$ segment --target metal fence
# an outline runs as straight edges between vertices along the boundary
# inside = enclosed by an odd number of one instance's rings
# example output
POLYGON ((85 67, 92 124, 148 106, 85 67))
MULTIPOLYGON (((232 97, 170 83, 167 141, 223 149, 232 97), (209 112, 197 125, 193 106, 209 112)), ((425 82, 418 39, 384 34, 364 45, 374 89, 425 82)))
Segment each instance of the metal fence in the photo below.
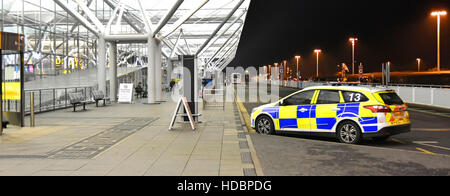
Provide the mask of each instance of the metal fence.
MULTIPOLYGON (((403 100, 408 103, 426 105, 445 108, 450 109, 450 85, 436 85, 414 84, 390 84, 386 87, 396 91, 403 100)), ((300 88, 304 88, 312 86, 318 86, 331 85, 334 83, 324 82, 310 82, 280 81, 271 81, 275 84, 283 87, 300 88)), ((358 86, 373 87, 384 87, 380 84, 363 84, 358 86)))
POLYGON ((80 86, 76 87, 52 88, 33 89, 25 90, 25 108, 24 110, 26 115, 30 114, 31 103, 30 102, 30 92, 34 92, 34 112, 37 113, 52 111, 59 109, 63 109, 71 107, 69 96, 69 93, 73 93, 80 92, 84 95, 85 100, 93 100, 92 93, 97 87, 91 86, 80 86))

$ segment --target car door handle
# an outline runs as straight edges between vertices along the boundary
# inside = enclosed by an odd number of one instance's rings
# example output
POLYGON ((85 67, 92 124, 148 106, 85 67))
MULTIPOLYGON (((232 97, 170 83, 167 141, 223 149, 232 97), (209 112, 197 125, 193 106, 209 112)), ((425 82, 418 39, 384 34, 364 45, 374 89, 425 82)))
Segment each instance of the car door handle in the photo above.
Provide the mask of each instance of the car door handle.
POLYGON ((309 110, 307 109, 303 108, 299 110, 301 112, 305 112, 309 110))
POLYGON ((332 111, 340 111, 342 109, 338 108, 333 108, 332 111))

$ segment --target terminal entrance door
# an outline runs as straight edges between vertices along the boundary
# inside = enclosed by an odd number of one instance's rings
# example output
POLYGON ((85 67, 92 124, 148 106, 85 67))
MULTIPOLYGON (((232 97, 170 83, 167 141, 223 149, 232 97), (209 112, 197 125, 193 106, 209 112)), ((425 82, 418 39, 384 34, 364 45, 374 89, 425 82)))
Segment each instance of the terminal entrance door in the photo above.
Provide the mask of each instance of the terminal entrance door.
POLYGON ((0 75, 2 83, 1 96, 1 114, 3 121, 8 121, 12 125, 23 127, 24 125, 24 106, 25 108, 24 99, 24 72, 23 68, 24 64, 23 43, 24 38, 23 35, 17 34, 0 32, 0 53, 1 71, 0 75))

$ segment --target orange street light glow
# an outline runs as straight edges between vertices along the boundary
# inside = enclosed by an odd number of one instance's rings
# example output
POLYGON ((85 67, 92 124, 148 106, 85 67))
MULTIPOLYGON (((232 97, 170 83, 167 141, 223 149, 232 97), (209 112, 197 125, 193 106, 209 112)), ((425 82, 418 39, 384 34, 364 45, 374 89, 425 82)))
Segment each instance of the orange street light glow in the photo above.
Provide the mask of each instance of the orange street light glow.
POLYGON ((319 67, 318 69, 319 65, 319 55, 322 51, 319 49, 315 49, 314 52, 317 53, 317 59, 316 74, 317 79, 319 76, 319 67))
POLYGON ((352 73, 354 76, 355 72, 355 44, 358 39, 356 38, 350 38, 349 40, 352 44, 352 73))
POLYGON ((444 16, 448 13, 445 11, 436 11, 431 13, 432 16, 437 16, 437 71, 440 72, 440 40, 440 24, 441 16, 444 16))
POLYGON ((436 12, 432 12, 431 15, 434 16, 438 16, 438 15, 442 16, 447 15, 447 12, 445 11, 434 11, 436 12))

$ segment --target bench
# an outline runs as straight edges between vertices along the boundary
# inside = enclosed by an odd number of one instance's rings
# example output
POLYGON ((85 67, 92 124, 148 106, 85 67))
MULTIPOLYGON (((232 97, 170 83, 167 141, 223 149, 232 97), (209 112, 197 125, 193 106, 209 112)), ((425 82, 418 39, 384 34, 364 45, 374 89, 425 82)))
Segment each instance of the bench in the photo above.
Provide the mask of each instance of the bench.
POLYGON ((93 90, 92 93, 93 98, 96 104, 96 107, 98 107, 98 102, 102 100, 103 100, 103 106, 106 106, 106 101, 110 101, 110 98, 106 98, 103 92, 104 91, 101 91, 93 90))
POLYGON ((83 105, 83 110, 87 110, 86 109, 85 107, 87 102, 84 98, 84 95, 80 92, 76 93, 69 93, 70 104, 72 104, 74 109, 73 112, 76 112, 76 106, 79 105, 83 105))

